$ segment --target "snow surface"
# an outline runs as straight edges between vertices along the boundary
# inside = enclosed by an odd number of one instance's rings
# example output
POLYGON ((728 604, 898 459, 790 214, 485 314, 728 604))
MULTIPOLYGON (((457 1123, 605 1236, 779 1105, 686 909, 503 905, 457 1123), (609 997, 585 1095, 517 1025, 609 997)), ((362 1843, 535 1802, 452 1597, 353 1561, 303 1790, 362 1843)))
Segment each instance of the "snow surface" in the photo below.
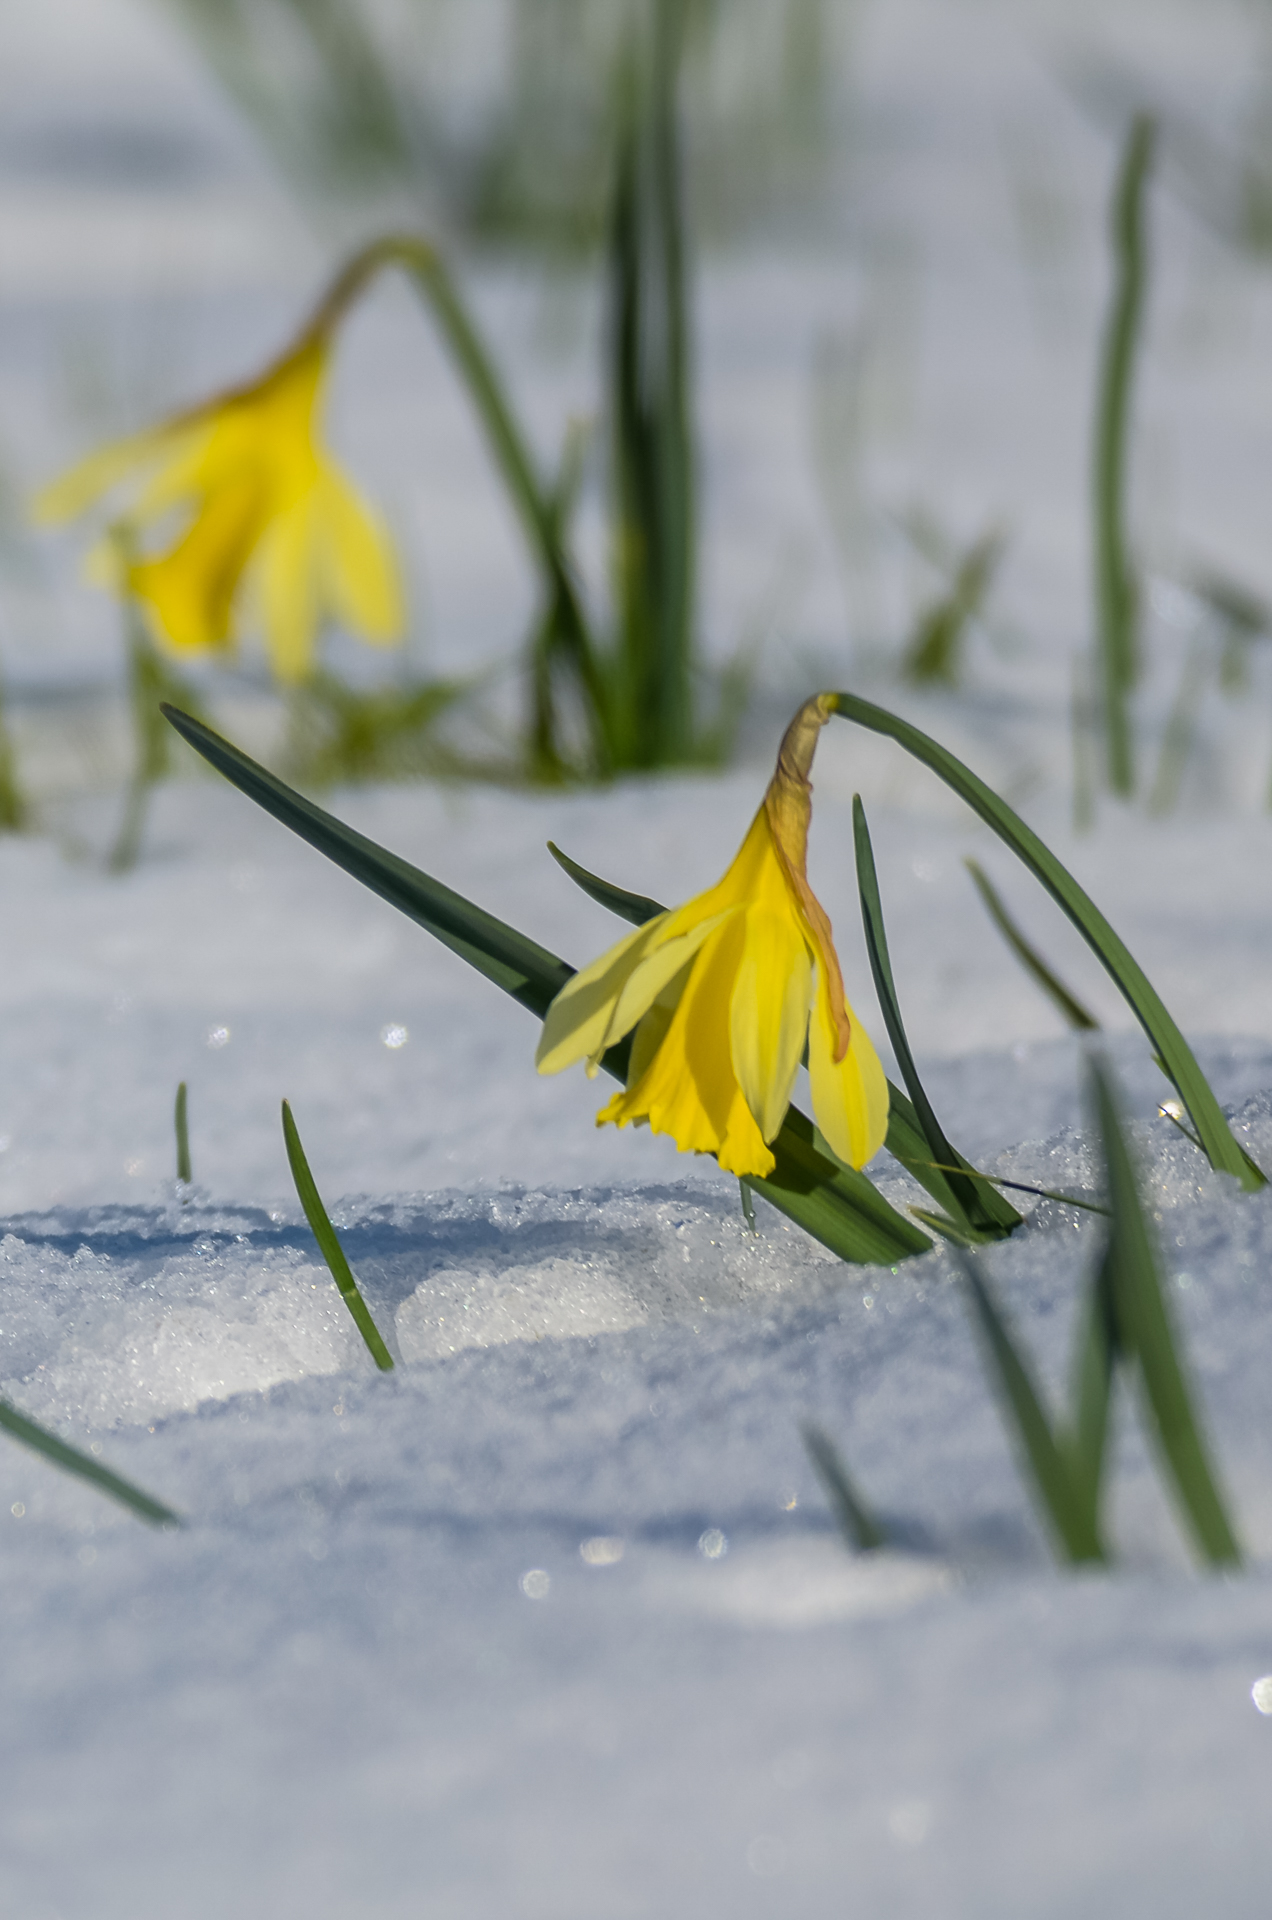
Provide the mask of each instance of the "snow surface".
MULTIPOLYGON (((981 858, 1040 945, 1109 1027, 1195 1383, 1252 1566, 1222 1581, 1193 1571, 1130 1404, 1119 1421, 1110 1530, 1122 1564, 1115 1576, 1056 1572, 987 1388, 953 1267, 941 1252, 890 1270, 847 1269, 762 1205, 749 1235, 732 1180, 648 1136, 595 1131, 596 1086, 532 1073, 533 1022, 424 936, 210 778, 164 789, 136 873, 106 877, 119 749, 99 692, 113 660, 110 618, 52 554, 0 584, 19 738, 43 799, 45 831, 0 842, 0 1392, 183 1511, 186 1528, 157 1534, 13 1445, 0 1446, 1 1912, 18 1920, 202 1920, 213 1915, 554 1920, 810 1914, 965 1920, 1266 1915, 1269 1705, 1272 1467, 1267 1380, 1272 1194, 1237 1195, 1154 1113, 1165 1086, 1095 962, 999 846, 893 749, 834 724, 819 750, 812 875, 836 925, 851 997, 878 1034, 851 889, 850 795, 867 798, 903 1007, 933 1100, 959 1146, 1017 1179, 1068 1190, 1090 1185, 1078 1049, 989 929, 961 861, 981 858), (318 1259, 289 1186, 277 1112, 286 1094, 373 1311, 402 1363, 378 1377, 318 1259), (810 1417, 833 1435, 895 1544, 855 1559, 838 1542, 799 1438, 810 1417), (174 1186, 171 1111, 177 1079, 189 1081, 196 1190, 174 1186)), ((1022 636, 1001 660, 978 641, 970 697, 908 707, 1017 802, 1107 911, 1185 1028, 1253 1154, 1272 1167, 1266 698, 1209 710, 1183 813, 1163 821, 1107 808, 1090 837, 1069 828, 1067 695, 1086 616, 1082 475, 1107 147, 1042 67, 1062 43, 1055 10, 905 5, 866 15, 862 83, 880 134, 866 183, 924 263, 909 425, 870 451, 870 483, 892 507, 921 494, 967 535, 1009 506, 1017 523, 1002 605, 1022 636), (1048 325, 1037 331, 995 147, 1029 122, 1083 238, 1037 270, 1048 325)), ((320 269, 315 250, 171 31, 138 6, 61 0, 6 16, 0 187, 0 403, 22 477, 43 476, 85 433, 58 400, 58 339, 90 326, 173 387, 236 372, 274 338, 320 269), (207 165, 145 188, 69 134, 139 124, 199 147, 207 165), (42 112, 62 158, 40 171, 42 112)), ((618 931, 548 860, 543 843, 670 902, 715 879, 762 793, 782 718, 811 687, 847 677, 844 595, 808 455, 810 353, 860 296, 860 256, 714 262, 704 285, 709 629, 729 647, 775 582, 791 582, 744 763, 725 777, 626 783, 601 796, 423 788, 335 796, 341 815, 577 963, 618 931)), ((1160 335, 1147 390, 1146 527, 1163 569, 1192 539, 1267 592, 1265 282, 1164 206, 1160 335)), ((402 497, 426 567, 433 658, 505 655, 529 606, 525 572, 441 363, 427 362, 418 413, 398 399, 413 318, 387 297, 351 348, 350 383, 380 367, 361 449, 402 497)), ((1064 1381, 1074 1304, 1100 1232, 1090 1218, 1044 1201, 985 1263, 1052 1388, 1064 1381)), ((1242 10, 1125 6, 1085 17, 1220 108, 1249 49, 1242 10)), ((515 273, 477 272, 482 311, 518 362, 545 447, 587 386, 589 342, 538 363, 524 345, 540 294, 515 273)), ((1173 671, 1188 630, 1159 582, 1153 645, 1173 671)), ((247 689, 223 712, 268 747, 272 715, 247 689)))

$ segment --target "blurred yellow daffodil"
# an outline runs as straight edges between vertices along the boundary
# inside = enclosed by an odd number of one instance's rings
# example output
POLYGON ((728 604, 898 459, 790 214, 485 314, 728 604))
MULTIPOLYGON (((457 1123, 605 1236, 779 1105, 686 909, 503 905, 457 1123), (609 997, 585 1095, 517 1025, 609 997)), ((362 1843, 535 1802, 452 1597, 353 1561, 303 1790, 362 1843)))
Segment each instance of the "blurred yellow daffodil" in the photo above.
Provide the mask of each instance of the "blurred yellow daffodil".
POLYGON ((329 614, 372 643, 391 644, 401 633, 402 611, 396 564, 386 533, 317 439, 317 420, 328 359, 328 329, 315 326, 258 380, 96 452, 44 490, 35 503, 39 517, 51 521, 70 519, 129 481, 133 487, 96 558, 96 571, 118 590, 130 591, 147 609, 158 637, 180 652, 228 652, 253 618, 262 626, 274 673, 285 684, 303 680, 311 667, 317 628, 329 614), (157 552, 144 551, 141 537, 152 527, 172 541, 157 552))
POLYGON ((810 771, 819 731, 834 710, 827 696, 816 696, 800 709, 783 740, 774 777, 737 857, 716 886, 643 925, 571 979, 548 1009, 536 1058, 540 1073, 553 1073, 584 1058, 592 1075, 605 1051, 634 1029, 627 1085, 597 1116, 598 1124, 646 1123, 673 1138, 681 1150, 714 1153, 722 1167, 736 1175, 764 1176, 776 1165, 769 1146, 782 1125, 806 1044, 815 1124, 841 1162, 862 1167, 883 1143, 888 1121, 888 1089, 877 1054, 846 1001, 829 921, 806 880, 806 857, 811 808, 810 771))

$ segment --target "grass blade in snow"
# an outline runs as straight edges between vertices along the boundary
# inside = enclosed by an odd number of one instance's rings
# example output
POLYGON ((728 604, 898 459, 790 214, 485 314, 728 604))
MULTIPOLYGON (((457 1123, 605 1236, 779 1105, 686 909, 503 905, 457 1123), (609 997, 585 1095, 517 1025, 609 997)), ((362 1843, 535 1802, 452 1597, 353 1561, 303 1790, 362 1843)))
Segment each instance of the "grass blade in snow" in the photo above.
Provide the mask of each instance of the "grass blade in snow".
POLYGON ((1099 1023, 1061 981, 1014 921, 993 884, 978 862, 969 858, 964 863, 992 920, 1025 970, 1050 999, 1070 1027, 1077 1031, 1097 1031, 1099 1023))
POLYGON ((175 1103, 174 1120, 176 1144, 177 1180, 189 1184, 192 1180, 192 1167, 189 1142, 188 1121, 188 1091, 186 1082, 182 1081, 178 1086, 175 1103))
POLYGON ((1077 1485, 1067 1451, 1054 1433, 1027 1365, 1017 1349, 973 1255, 957 1250, 955 1254, 967 1284, 982 1342, 1019 1439, 1020 1450, 1032 1476, 1044 1510, 1071 1561, 1078 1563, 1105 1558, 1089 1503, 1077 1485))
MULTIPOLYGON (((540 1018, 574 970, 564 962, 448 888, 335 819, 208 728, 175 709, 164 708, 168 719, 187 741, 236 786, 318 850, 422 926, 540 1018)), ((752 1184, 768 1201, 846 1261, 890 1265, 931 1248, 931 1239, 891 1206, 863 1174, 844 1167, 817 1149, 812 1122, 792 1106, 772 1148, 777 1163, 772 1173, 752 1184)), ((630 1048, 626 1040, 606 1053, 601 1065, 618 1080, 625 1082, 630 1048)))
POLYGON ((377 1367, 384 1371, 393 1370, 394 1363, 359 1289, 314 1182, 288 1102, 282 1102, 282 1121, 287 1153, 296 1189, 308 1222, 339 1291, 377 1367))
POLYGON ((1147 268, 1144 223, 1144 201, 1156 130, 1150 117, 1140 113, 1130 127, 1114 191, 1111 221, 1117 279, 1101 354, 1092 483, 1096 615, 1108 779, 1112 791, 1128 797, 1134 790, 1134 758, 1128 697, 1138 674, 1138 583, 1127 540, 1126 483, 1131 394, 1136 350, 1140 335, 1147 268))
POLYGON ((1123 1344, 1137 1359, 1163 1457, 1188 1523, 1203 1556, 1215 1566, 1240 1564, 1240 1550, 1207 1456, 1174 1340, 1146 1216, 1108 1071, 1099 1062, 1092 1062, 1091 1075, 1113 1221, 1108 1257, 1114 1303, 1123 1344))
POLYGON ((1106 969, 1139 1022, 1193 1120, 1205 1154, 1216 1169, 1231 1174, 1249 1190, 1266 1185, 1266 1178, 1233 1136, 1212 1091, 1181 1032, 1129 951, 1072 875, 1010 807, 954 755, 904 720, 857 696, 842 691, 833 696, 840 716, 895 741, 955 791, 1027 866, 1078 929, 1106 969))
POLYGON ((140 1518, 154 1525, 182 1525, 181 1515, 21 1413, 6 1401, 0 1399, 0 1428, 58 1468, 88 1483, 126 1507, 140 1518))
POLYGON ((803 1425, 802 1434, 806 1449, 820 1480, 837 1523, 847 1543, 858 1552, 870 1551, 886 1544, 886 1536, 882 1528, 864 1504, 851 1482, 838 1452, 828 1435, 818 1426, 810 1422, 803 1425))
MULTIPOLYGON (((868 826, 860 797, 854 795, 853 814, 857 875, 867 949, 876 990, 887 1029, 931 1159, 945 1169, 957 1166, 957 1155, 940 1127, 917 1072, 905 1032, 894 983, 868 826)), ((1020 1224, 1020 1215, 994 1188, 968 1178, 962 1172, 945 1171, 955 1225, 970 1228, 973 1236, 1000 1237, 1020 1224)))
POLYGON ((1076 1409, 1075 1425, 1067 1440, 1073 1480, 1091 1525, 1098 1537, 1100 1530, 1100 1503, 1112 1391, 1118 1365, 1125 1356, 1117 1325, 1110 1254, 1108 1248, 1096 1267, 1083 1312, 1083 1323, 1075 1353, 1073 1399, 1076 1409))

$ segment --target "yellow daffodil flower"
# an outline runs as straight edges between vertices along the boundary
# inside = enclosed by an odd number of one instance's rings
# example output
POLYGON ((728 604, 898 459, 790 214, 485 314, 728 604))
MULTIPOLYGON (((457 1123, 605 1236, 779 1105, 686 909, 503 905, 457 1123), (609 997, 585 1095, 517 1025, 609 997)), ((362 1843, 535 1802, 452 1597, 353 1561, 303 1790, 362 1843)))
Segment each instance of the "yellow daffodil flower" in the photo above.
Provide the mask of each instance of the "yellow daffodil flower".
POLYGON ((95 569, 144 604, 159 638, 180 652, 229 652, 247 613, 259 617, 276 677, 285 684, 301 681, 312 665, 315 635, 324 616, 333 616, 370 643, 391 644, 401 632, 402 612, 396 565, 386 534, 317 439, 316 422, 328 360, 328 329, 315 326, 260 379, 95 453, 44 490, 35 503, 38 516, 51 521, 70 519, 129 479, 135 486, 95 569), (165 530, 175 516, 178 530, 172 544, 155 554, 141 550, 141 536, 152 526, 165 530))
POLYGON ((782 1125, 806 1045, 815 1123, 837 1157, 850 1166, 862 1167, 882 1145, 888 1120, 888 1087, 877 1054, 846 1001, 829 921, 806 880, 806 856, 811 807, 810 771, 819 731, 833 710, 827 696, 817 696, 800 709, 783 740, 774 777, 736 859, 716 886, 641 926, 570 980, 548 1009, 536 1058, 540 1073, 554 1073, 583 1058, 593 1075, 604 1052, 634 1029, 627 1086, 597 1115, 597 1124, 646 1123, 673 1138, 681 1151, 712 1152, 723 1168, 740 1176, 764 1176, 776 1165, 769 1146, 782 1125))

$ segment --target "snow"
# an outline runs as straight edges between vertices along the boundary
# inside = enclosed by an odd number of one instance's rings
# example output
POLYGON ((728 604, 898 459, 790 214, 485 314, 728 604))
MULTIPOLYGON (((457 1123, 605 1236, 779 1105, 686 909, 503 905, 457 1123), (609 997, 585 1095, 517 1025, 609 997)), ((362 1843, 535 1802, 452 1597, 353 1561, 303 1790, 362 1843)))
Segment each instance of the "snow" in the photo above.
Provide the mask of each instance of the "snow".
MULTIPOLYGON (((20 747, 41 794, 42 829, 0 845, 0 1393, 183 1512, 183 1529, 157 1533, 6 1440, 0 1448, 3 1909, 19 1920, 202 1920, 215 1914, 621 1920, 652 1914, 937 1916, 957 1920, 1266 1913, 1272 1448, 1266 1401, 1272 1194, 1239 1195, 1156 1112, 1166 1084, 1094 958, 994 839, 894 748, 835 722, 818 750, 812 872, 836 928, 851 999, 878 1037, 852 882, 850 797, 867 802, 902 1006, 933 1102, 958 1146, 1011 1178, 1070 1192, 1092 1187, 1079 1049, 988 926, 962 862, 978 857, 1057 968, 1100 1018, 1132 1120, 1178 1328, 1250 1566, 1223 1580, 1196 1572, 1130 1398, 1117 1417, 1108 1575, 1057 1571, 984 1376, 955 1267, 939 1250, 892 1270, 846 1268, 761 1203, 749 1234, 732 1180, 659 1139, 593 1127, 600 1087, 533 1074, 534 1022, 416 929, 210 777, 183 778, 158 794, 140 867, 121 879, 101 870, 119 807, 112 620, 53 545, 0 579, 4 653, 20 747), (321 1263, 289 1183, 278 1113, 284 1095, 397 1369, 378 1376, 321 1263), (891 1536, 876 1556, 840 1544, 799 1435, 809 1419, 829 1432, 891 1536), (171 1102, 188 1081, 195 1186, 175 1185, 171 1102)), ((1003 657, 978 640, 968 696, 905 699, 906 710, 1012 797, 1111 918, 1187 1033, 1250 1152, 1272 1168, 1266 663, 1239 706, 1210 700, 1180 813, 1105 808, 1092 835, 1071 828, 1067 716, 1072 652, 1085 634, 1084 412, 1109 148, 1037 63, 1066 45, 1054 10, 910 4, 864 16, 865 181, 922 258, 908 424, 879 428, 865 465, 885 506, 923 497, 966 535, 1013 508, 1003 657), (1048 266, 1071 304, 1037 328, 993 140, 1028 121, 1084 237, 1048 266)), ((9 145, 0 147, 0 427, 25 484, 80 444, 55 345, 90 320, 129 368, 178 389, 239 371, 278 337, 322 262, 169 25, 136 4, 59 2, 0 22, 9 145), (144 124, 199 144, 206 170, 150 187, 35 165, 38 101, 55 129, 144 124)), ((630 888, 673 902, 713 881, 734 852, 762 792, 783 718, 813 685, 851 683, 889 702, 897 689, 845 647, 846 597, 808 451, 812 346, 859 313, 861 252, 711 262, 704 290, 708 630, 722 652, 788 580, 742 760, 731 772, 551 795, 423 786, 332 795, 339 815, 577 963, 620 931, 548 859, 546 840, 630 888)), ((1166 576, 1201 549, 1267 592, 1265 281, 1161 203, 1162 269, 1140 494, 1157 579, 1149 714, 1161 715, 1188 635, 1166 576)), ((523 566, 468 421, 405 304, 387 295, 351 340, 343 421, 426 569, 429 657, 447 665, 506 655, 531 604, 523 566)), ((1090 1215, 1026 1199, 1027 1225, 984 1265, 1053 1395, 1064 1392, 1075 1303, 1100 1241, 1090 1215)), ((1171 5, 1077 22, 1222 108, 1247 41, 1244 11, 1171 5)), ((527 348, 542 295, 522 270, 476 265, 481 309, 516 364, 544 448, 589 391, 589 311, 568 351, 527 348)), ((248 679, 217 708, 236 737, 271 752, 277 717, 248 679)), ((879 605, 910 589, 884 552, 879 605)))

